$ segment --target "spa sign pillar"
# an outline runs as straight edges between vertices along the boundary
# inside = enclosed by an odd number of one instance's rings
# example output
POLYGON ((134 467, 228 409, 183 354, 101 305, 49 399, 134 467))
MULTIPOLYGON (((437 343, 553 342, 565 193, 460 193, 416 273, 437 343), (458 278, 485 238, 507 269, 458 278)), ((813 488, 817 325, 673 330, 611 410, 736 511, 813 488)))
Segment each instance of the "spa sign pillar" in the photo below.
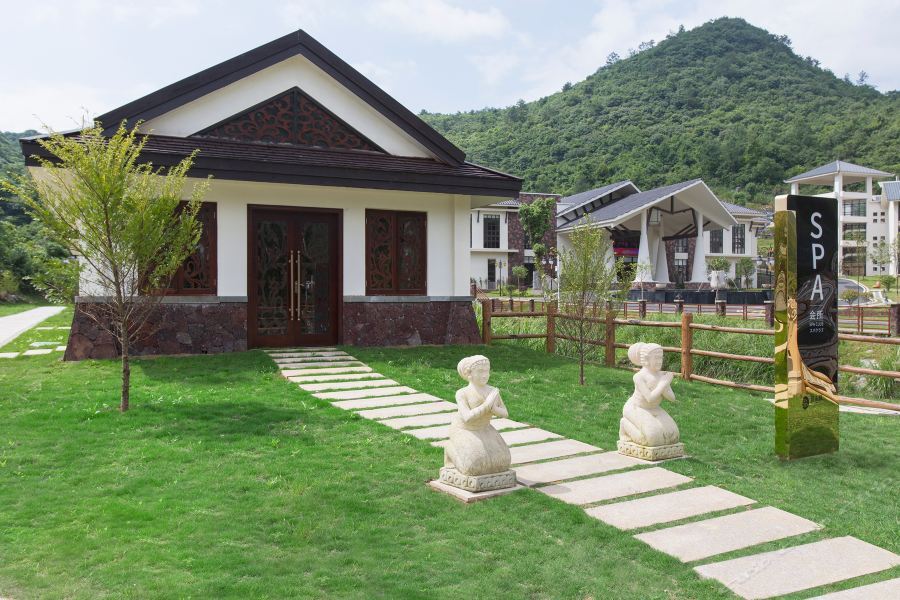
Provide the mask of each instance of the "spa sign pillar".
POLYGON ((775 198, 775 449, 781 459, 794 459, 837 451, 839 444, 839 414, 837 400, 838 357, 837 274, 839 249, 837 200, 829 198, 788 195, 775 198))

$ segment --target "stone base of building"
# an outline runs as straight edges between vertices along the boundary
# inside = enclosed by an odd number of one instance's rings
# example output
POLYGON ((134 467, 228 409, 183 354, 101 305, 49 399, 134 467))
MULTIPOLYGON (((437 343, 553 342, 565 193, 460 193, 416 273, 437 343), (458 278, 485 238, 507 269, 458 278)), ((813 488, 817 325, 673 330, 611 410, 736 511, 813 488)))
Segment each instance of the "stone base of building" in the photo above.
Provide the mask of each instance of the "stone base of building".
POLYGON ((644 460, 653 461, 657 461, 681 457, 685 455, 684 450, 684 444, 679 442, 675 444, 660 446, 644 446, 630 442, 618 440, 618 452, 624 455, 644 460))
MULTIPOLYGON (((430 298, 349 300, 345 299, 343 306, 342 344, 365 346, 406 346, 460 344, 477 344, 481 342, 471 299, 442 300, 430 298)), ((132 355, 207 354, 248 350, 248 310, 245 298, 223 300, 167 297, 155 310, 148 321, 150 334, 131 348, 132 355)), ((120 357, 120 349, 114 337, 104 330, 91 315, 100 315, 97 302, 77 301, 72 327, 64 360, 106 359, 120 357)))
POLYGON ((367 346, 403 346, 465 344, 479 344, 481 340, 471 300, 399 300, 364 299, 357 301, 345 300, 343 306, 343 344, 367 346))
MULTIPOLYGON (((204 303, 163 303, 154 308, 155 313, 148 320, 150 333, 131 348, 131 355, 185 354, 208 354, 247 350, 247 302, 209 302, 204 303)), ((92 315, 100 315, 95 302, 77 302, 64 360, 106 359, 120 357, 120 348, 114 337, 101 327, 92 315)))
POLYGON ((514 487, 516 484, 516 478, 515 471, 509 470, 499 473, 475 476, 462 474, 457 469, 450 467, 442 467, 440 471, 439 481, 445 484, 471 492, 483 492, 514 487))

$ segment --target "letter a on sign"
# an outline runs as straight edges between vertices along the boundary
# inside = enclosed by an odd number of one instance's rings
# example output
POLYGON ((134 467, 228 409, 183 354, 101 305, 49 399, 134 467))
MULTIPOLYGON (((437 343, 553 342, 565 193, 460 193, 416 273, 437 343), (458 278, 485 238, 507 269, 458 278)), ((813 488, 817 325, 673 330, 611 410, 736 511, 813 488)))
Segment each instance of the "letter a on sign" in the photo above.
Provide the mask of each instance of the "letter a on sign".
POLYGON ((775 252, 776 266, 775 309, 775 402, 776 452, 781 458, 791 459, 837 451, 839 442, 837 391, 838 374, 837 281, 838 225, 836 199, 790 195, 777 197, 775 203, 775 252))

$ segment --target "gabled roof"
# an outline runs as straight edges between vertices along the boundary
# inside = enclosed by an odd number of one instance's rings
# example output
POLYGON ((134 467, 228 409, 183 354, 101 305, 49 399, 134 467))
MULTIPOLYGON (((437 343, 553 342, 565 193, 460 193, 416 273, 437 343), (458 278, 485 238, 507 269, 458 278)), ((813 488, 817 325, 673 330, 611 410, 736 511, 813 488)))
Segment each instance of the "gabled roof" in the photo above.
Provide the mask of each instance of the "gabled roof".
POLYGON ((767 217, 768 215, 763 211, 758 210, 720 200, 723 206, 733 215, 750 216, 767 217))
POLYGON ((575 221, 559 226, 561 230, 568 230, 583 224, 591 223, 605 227, 616 225, 632 217, 641 211, 670 197, 687 192, 693 189, 698 190, 702 195, 697 197, 706 202, 706 206, 702 207, 702 214, 721 226, 730 226, 736 224, 735 220, 718 199, 700 178, 691 180, 632 194, 603 206, 592 212, 586 214, 575 221), (711 215, 712 210, 720 214, 711 215))
POLYGON ((799 183, 803 182, 814 183, 823 183, 822 179, 839 173, 857 177, 891 177, 893 174, 885 172, 875 169, 839 160, 829 163, 815 168, 785 180, 785 183, 799 183))
POLYGON ((560 200, 560 208, 557 214, 557 227, 563 227, 578 220, 588 213, 592 213, 602 206, 615 202, 621 198, 641 191, 631 181, 625 180, 567 197, 560 200))
POLYGON ((879 182, 879 184, 882 188, 882 192, 887 201, 900 201, 900 181, 887 181, 883 182, 879 182))
MULTIPOLYGON (((148 135, 140 159, 156 166, 172 166, 199 149, 189 176, 204 177, 210 174, 219 179, 418 191, 505 197, 516 195, 521 187, 521 179, 467 162, 453 165, 426 158, 406 157, 356 150, 340 150, 205 138, 188 138, 154 135, 148 135)), ((39 164, 34 155, 53 160, 53 156, 41 146, 39 136, 19 140, 28 166, 39 164)))
POLYGON ((465 160, 465 153, 356 70, 302 30, 298 30, 268 43, 181 80, 97 117, 106 128, 105 133, 111 134, 124 119, 131 127, 137 120, 149 120, 247 76, 298 54, 302 55, 364 101, 446 163, 459 167, 465 160))

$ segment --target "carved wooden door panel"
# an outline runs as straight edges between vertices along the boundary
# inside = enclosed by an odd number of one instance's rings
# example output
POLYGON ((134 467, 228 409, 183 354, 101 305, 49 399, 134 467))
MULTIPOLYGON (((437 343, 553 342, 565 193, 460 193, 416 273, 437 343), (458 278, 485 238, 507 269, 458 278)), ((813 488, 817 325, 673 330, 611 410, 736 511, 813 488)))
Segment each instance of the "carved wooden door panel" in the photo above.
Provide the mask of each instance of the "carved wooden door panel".
POLYGON ((333 212, 252 209, 250 217, 248 303, 248 330, 250 346, 255 347, 334 344, 338 339, 339 309, 339 256, 338 252, 339 230, 339 215, 333 212))

